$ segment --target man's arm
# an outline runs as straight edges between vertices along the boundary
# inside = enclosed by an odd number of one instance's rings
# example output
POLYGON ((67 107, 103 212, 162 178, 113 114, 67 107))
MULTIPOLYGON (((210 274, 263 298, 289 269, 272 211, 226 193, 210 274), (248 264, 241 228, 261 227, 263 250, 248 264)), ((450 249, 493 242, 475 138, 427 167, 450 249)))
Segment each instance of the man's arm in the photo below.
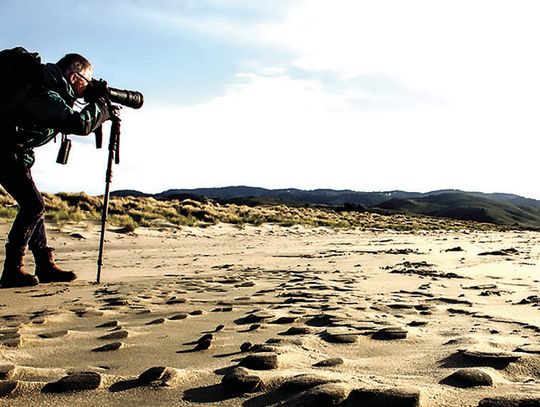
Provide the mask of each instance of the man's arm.
POLYGON ((43 128, 51 128, 59 132, 66 134, 87 135, 91 133, 110 117, 108 109, 104 104, 99 103, 89 103, 80 111, 73 110, 55 91, 47 91, 37 95, 22 106, 22 113, 24 121, 28 120, 43 128))

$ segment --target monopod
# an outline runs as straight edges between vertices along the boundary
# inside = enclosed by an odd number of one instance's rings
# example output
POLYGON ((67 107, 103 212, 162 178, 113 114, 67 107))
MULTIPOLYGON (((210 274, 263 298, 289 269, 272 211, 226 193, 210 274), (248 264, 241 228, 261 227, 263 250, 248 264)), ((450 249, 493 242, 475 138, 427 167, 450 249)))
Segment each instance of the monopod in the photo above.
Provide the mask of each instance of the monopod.
MULTIPOLYGON (((105 188, 101 218, 101 226, 97 267, 97 275, 96 282, 100 284, 101 271, 103 264, 103 257, 105 237, 106 225, 110 195, 110 187, 112 180, 112 172, 113 160, 115 164, 119 164, 120 160, 119 152, 120 142, 121 120, 120 118, 119 107, 113 105, 108 101, 109 108, 111 115, 111 124, 108 151, 108 158, 105 179, 105 188)), ((101 128, 96 134, 96 147, 101 148, 102 137, 101 128)))
MULTIPOLYGON (((97 276, 96 281, 100 284, 105 238, 106 225, 108 214, 108 209, 110 197, 110 187, 112 179, 112 172, 113 162, 118 165, 120 161, 119 149, 120 151, 120 135, 121 131, 120 106, 111 104, 113 102, 136 109, 142 107, 144 99, 142 93, 134 91, 124 90, 108 87, 106 82, 101 80, 97 81, 93 79, 92 84, 107 104, 111 118, 111 124, 108 151, 108 157, 105 181, 105 188, 101 218, 101 227, 97 265, 97 276)), ((96 139, 96 148, 101 148, 103 136, 101 126, 95 131, 96 139)))

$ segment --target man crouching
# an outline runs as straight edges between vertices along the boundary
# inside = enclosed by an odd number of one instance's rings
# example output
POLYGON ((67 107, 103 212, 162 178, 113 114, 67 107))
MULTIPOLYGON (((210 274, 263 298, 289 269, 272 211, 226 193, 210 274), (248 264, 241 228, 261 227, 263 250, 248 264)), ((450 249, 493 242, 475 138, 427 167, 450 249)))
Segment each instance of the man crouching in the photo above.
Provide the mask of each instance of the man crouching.
POLYGON ((17 91, 4 106, 9 106, 0 119, 0 184, 17 202, 19 210, 8 235, 5 251, 5 261, 0 283, 3 288, 33 286, 41 283, 73 281, 77 276, 74 272, 61 270, 54 262, 53 249, 48 246, 44 222, 45 205, 42 196, 34 184, 30 169, 34 161, 33 149, 49 142, 59 133, 65 134, 88 135, 97 129, 102 123, 110 118, 108 108, 102 102, 88 103, 80 112, 73 109, 75 100, 83 96, 92 79, 93 71, 91 63, 80 54, 67 54, 55 64, 50 63, 38 66, 42 72, 39 84, 25 87, 17 91), (29 273, 24 270, 24 257, 27 246, 32 252, 35 259, 35 275, 29 273))

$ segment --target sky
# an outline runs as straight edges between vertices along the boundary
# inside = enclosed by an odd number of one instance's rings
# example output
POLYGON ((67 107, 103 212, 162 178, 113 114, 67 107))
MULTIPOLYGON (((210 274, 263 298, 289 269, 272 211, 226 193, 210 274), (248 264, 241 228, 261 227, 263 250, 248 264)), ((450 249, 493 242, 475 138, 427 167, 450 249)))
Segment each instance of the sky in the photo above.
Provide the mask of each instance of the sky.
MULTIPOLYGON (((0 0, 0 49, 21 46, 40 53, 43 62, 55 62, 68 52, 81 53, 93 62, 94 77, 106 79, 111 87, 141 91, 146 98, 142 109, 122 108, 121 163, 115 166, 111 189, 133 189, 153 193, 169 189, 245 185, 269 188, 344 189, 359 191, 401 190, 423 192, 440 189, 512 193, 540 200, 539 169, 540 102, 539 1, 533 0, 95 0, 0 0)), ((37 160, 32 172, 39 189, 48 192, 71 192, 104 193, 107 149, 95 150, 94 137, 71 136, 73 145, 67 166, 54 163, 59 145, 52 142, 36 150, 37 160)), ((105 125, 105 147, 109 130, 105 125)))

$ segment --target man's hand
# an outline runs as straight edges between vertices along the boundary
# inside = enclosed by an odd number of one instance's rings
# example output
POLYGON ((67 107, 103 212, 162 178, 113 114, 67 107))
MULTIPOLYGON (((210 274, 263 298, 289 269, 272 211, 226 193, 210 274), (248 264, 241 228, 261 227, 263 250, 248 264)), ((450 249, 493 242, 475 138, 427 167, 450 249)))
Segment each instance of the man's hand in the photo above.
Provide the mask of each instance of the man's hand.
POLYGON ((105 99, 108 94, 108 89, 107 82, 103 80, 92 80, 86 89, 84 94, 84 98, 87 103, 91 103, 96 102, 101 99, 105 99))

